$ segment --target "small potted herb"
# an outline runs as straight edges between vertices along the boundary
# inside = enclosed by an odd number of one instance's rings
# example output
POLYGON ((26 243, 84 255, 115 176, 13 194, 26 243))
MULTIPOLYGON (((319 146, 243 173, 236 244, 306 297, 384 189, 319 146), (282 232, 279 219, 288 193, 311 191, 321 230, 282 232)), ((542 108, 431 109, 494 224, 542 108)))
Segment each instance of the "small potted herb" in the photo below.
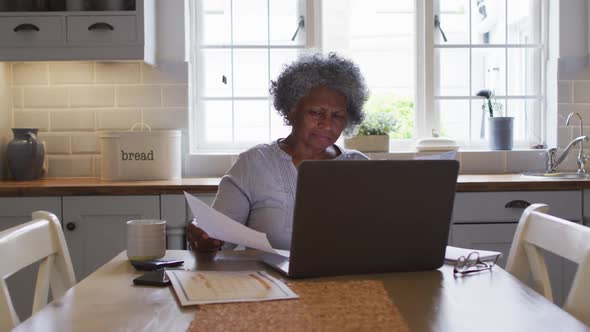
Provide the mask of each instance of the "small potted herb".
POLYGON ((356 128, 354 136, 345 138, 344 142, 347 149, 355 149, 364 152, 389 152, 389 133, 394 132, 398 127, 398 123, 394 115, 389 112, 378 111, 376 112, 370 112, 366 113, 364 121, 356 128))

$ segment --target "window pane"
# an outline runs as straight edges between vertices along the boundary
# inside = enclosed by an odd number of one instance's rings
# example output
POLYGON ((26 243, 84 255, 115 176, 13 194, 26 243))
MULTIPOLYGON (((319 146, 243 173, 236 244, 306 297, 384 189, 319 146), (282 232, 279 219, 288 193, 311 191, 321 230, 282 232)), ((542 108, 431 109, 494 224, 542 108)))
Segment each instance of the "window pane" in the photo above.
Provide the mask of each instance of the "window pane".
POLYGON ((489 115, 487 107, 482 107, 488 102, 483 99, 476 99, 471 101, 471 117, 470 121, 471 125, 470 134, 470 144, 483 146, 488 143, 486 143, 486 130, 488 123, 489 115))
POLYGON ((240 100, 234 102, 235 132, 236 143, 257 142, 267 141, 269 132, 269 101, 249 101, 240 100))
POLYGON ((438 106, 440 118, 440 134, 458 140, 466 142, 469 142, 470 124, 469 100, 438 100, 438 106))
POLYGON ((508 42, 511 44, 538 44, 541 40, 541 0, 519 0, 517 1, 508 1, 508 6, 507 10, 508 16, 508 42))
POLYGON ((413 137, 415 125, 414 113, 415 109, 414 100, 414 96, 404 96, 399 94, 393 93, 388 89, 383 89, 381 90, 373 90, 370 92, 370 96, 364 107, 365 112, 385 112, 393 114, 397 122, 398 128, 394 133, 390 134, 390 138, 395 139, 409 139, 413 137))
POLYGON ((508 62, 507 66, 508 72, 508 95, 540 95, 541 69, 541 54, 539 49, 527 48, 522 48, 520 49, 508 49, 508 62))
POLYGON ((201 42, 206 45, 213 45, 230 44, 231 40, 231 34, 230 30, 231 24, 231 17, 230 13, 231 9, 230 0, 204 0, 200 2, 196 0, 196 4, 201 3, 203 16, 202 23, 198 19, 196 23, 201 25, 197 27, 197 33, 201 33, 201 42))
POLYGON ((198 132, 205 133, 204 137, 205 143, 218 143, 222 142, 227 143, 232 143, 232 101, 202 101, 203 109, 203 119, 204 125, 196 124, 202 129, 198 132))
POLYGON ((268 52, 264 49, 234 49, 234 95, 238 97, 263 97, 268 96, 268 85, 269 81, 268 66, 268 52))
POLYGON ((505 55, 506 50, 501 48, 484 48, 482 49, 472 49, 472 95, 475 95, 480 89, 488 89, 494 91, 496 95, 505 95, 506 77, 505 55))
POLYGON ((268 41, 268 15, 267 0, 233 0, 233 43, 240 45, 266 45, 268 41))
POLYGON ((275 80, 282 71, 283 67, 293 62, 297 57, 300 51, 295 49, 270 49, 270 76, 271 80, 275 80))
POLYGON ((196 74, 201 93, 203 97, 230 97, 232 93, 231 92, 232 81, 231 72, 231 52, 228 50, 206 49, 201 49, 200 54, 199 69, 196 74))
POLYGON ((438 66, 440 74, 439 83, 439 91, 434 93, 441 96, 470 96, 469 85, 469 49, 436 49, 436 60, 438 60, 438 66))
POLYGON ((304 26, 298 30, 300 19, 300 17, 305 15, 305 8, 300 8, 300 5, 304 4, 304 2, 295 0, 269 0, 269 10, 270 16, 269 20, 270 42, 271 45, 305 45, 306 36, 305 19, 303 21, 304 26), (295 34, 295 38, 293 41, 292 38, 295 34))
POLYGON ((526 104, 524 100, 508 100, 507 104, 508 108, 509 116, 515 117, 514 124, 514 140, 526 140, 526 130, 527 132, 526 123, 526 119, 527 115, 526 110, 526 104))
MULTIPOLYGON (((415 84, 415 15, 414 0, 399 1, 377 0, 352 0, 344 2, 340 0, 323 0, 322 5, 322 39, 325 52, 333 51, 352 59, 361 69, 371 94, 370 102, 366 106, 367 110, 377 107, 386 101, 402 100, 407 102, 403 109, 408 125, 413 127, 398 135, 413 135, 413 131, 415 84)), ((390 111, 394 109, 394 105, 390 103, 386 108, 390 111)))
POLYGON ((524 142, 528 147, 542 142, 540 131, 541 127, 539 113, 542 112, 540 100, 527 99, 525 100, 507 100, 508 111, 508 115, 515 117, 514 124, 514 140, 524 142))
POLYGON ((435 31, 435 44, 469 44, 469 5, 467 0, 441 0, 439 6, 439 18, 440 26, 444 33, 448 41, 444 42, 440 30, 435 31))
POLYGON ((471 3, 472 23, 472 35, 471 44, 502 44, 506 43, 506 0, 475 0, 470 2, 471 3))
POLYGON ((271 140, 273 141, 279 138, 285 138, 289 135, 291 131, 291 127, 286 125, 283 118, 277 111, 271 109, 271 140))

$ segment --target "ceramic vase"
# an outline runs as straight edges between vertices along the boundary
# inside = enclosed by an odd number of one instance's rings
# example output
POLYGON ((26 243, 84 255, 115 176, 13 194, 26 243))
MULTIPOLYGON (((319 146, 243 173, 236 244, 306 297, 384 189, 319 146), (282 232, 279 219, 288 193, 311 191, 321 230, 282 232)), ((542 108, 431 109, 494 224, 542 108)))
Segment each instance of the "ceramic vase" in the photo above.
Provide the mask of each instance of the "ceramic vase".
POLYGON ((492 150, 511 150, 513 146, 513 117, 493 117, 489 119, 489 127, 490 133, 489 148, 492 150))
POLYGON ((34 128, 12 128, 14 138, 8 143, 7 150, 7 155, 8 167, 14 180, 31 180, 40 178, 43 173, 43 166, 45 155, 44 145, 37 138, 38 129, 34 128))

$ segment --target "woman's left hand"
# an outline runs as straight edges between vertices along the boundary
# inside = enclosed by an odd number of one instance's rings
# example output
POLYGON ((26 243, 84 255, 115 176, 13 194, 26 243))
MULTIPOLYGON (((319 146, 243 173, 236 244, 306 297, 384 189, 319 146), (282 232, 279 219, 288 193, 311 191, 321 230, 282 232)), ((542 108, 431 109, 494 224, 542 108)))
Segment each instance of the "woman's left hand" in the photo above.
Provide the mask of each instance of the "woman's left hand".
POLYGON ((196 252, 202 253, 205 252, 210 252, 220 250, 224 243, 223 241, 216 239, 210 238, 204 230, 197 226, 197 223, 194 221, 187 226, 186 232, 186 236, 189 248, 196 252))

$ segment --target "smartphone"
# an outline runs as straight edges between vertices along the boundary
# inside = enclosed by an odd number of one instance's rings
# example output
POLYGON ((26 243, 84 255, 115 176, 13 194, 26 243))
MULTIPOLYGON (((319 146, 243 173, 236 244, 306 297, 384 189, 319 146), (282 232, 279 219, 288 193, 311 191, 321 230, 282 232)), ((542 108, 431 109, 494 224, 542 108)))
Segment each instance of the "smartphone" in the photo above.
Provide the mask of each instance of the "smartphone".
POLYGON ((134 279, 133 281, 135 285, 139 285, 158 286, 163 287, 169 285, 170 281, 166 274, 166 269, 159 269, 161 270, 150 271, 134 279))
POLYGON ((183 265, 183 259, 175 260, 170 260, 154 259, 156 260, 138 261, 130 261, 131 264, 138 270, 146 271, 157 270, 167 267, 177 267, 183 265))

